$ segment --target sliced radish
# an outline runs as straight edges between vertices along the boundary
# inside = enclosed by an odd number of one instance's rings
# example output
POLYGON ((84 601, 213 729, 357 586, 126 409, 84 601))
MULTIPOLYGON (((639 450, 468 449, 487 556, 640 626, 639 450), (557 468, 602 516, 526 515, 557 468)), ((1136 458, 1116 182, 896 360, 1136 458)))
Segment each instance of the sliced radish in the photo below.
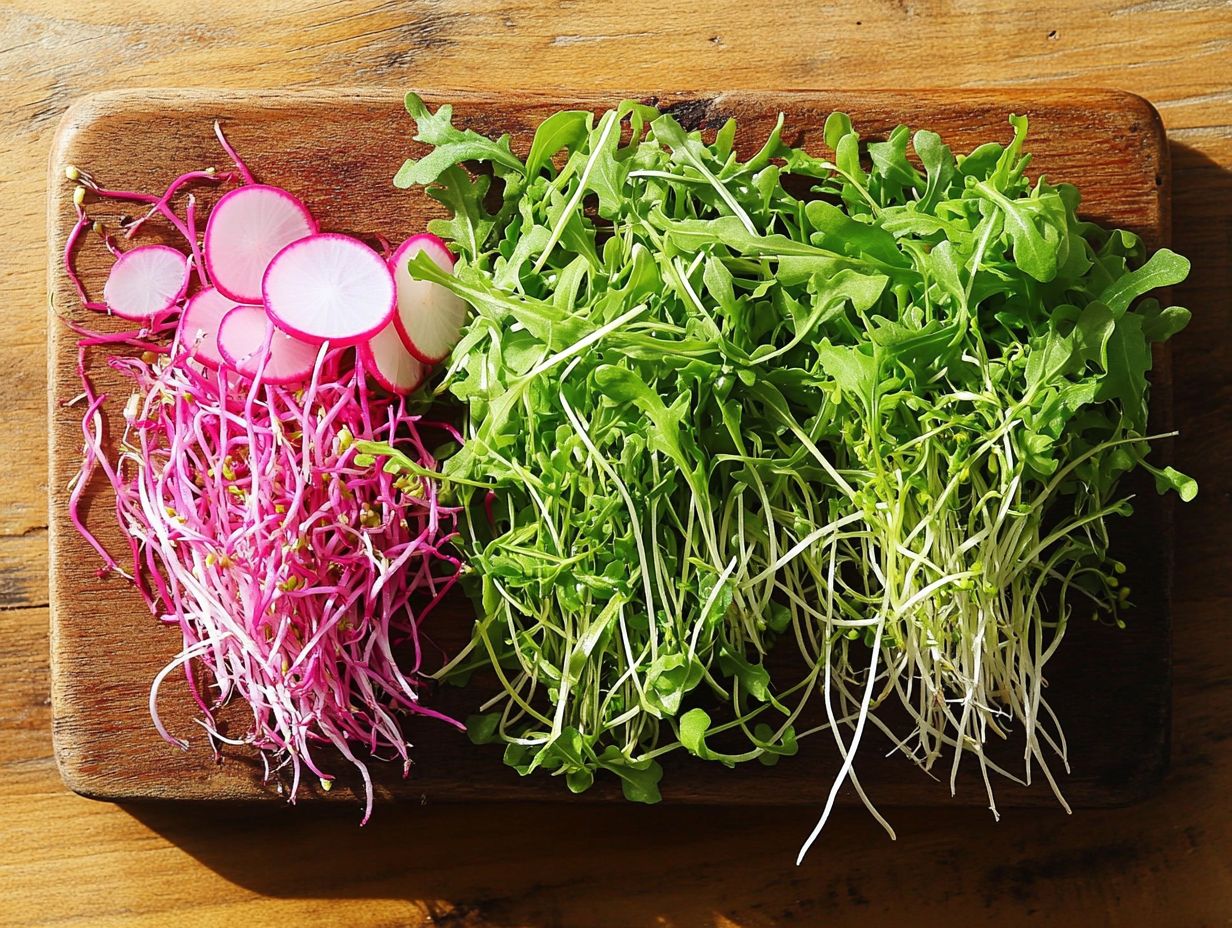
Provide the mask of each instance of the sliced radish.
POLYGON ((396 284, 398 311, 393 320, 399 334, 412 354, 428 364, 434 364, 444 359, 457 341, 468 314, 468 307, 465 301, 437 283, 414 279, 408 269, 409 260, 420 252, 426 253, 443 271, 452 271, 455 259, 443 240, 428 232, 411 237, 401 244, 390 259, 396 284))
POLYGON ((214 370, 225 361, 218 348, 218 332, 223 318, 233 309, 237 308, 237 303, 214 288, 206 288, 195 294, 187 301, 179 320, 178 337, 180 344, 192 352, 194 358, 214 370))
POLYGON ((229 367, 249 377, 255 376, 265 361, 262 381, 270 383, 292 383, 309 379, 317 358, 317 347, 286 334, 275 327, 261 306, 240 305, 228 312, 222 320, 218 330, 217 342, 219 353, 229 367), (268 360, 264 361, 268 349, 268 360))
POLYGON ((185 293, 189 277, 189 260, 185 255, 173 248, 163 245, 144 245, 124 253, 116 260, 104 285, 104 301, 110 312, 124 319, 135 321, 147 321, 171 309, 185 293))
POLYGON ((336 347, 363 342, 381 330, 393 317, 395 306, 395 288, 392 274, 382 257, 361 241, 341 234, 325 233, 304 238, 285 247, 270 263, 263 281, 264 304, 271 318, 281 329, 303 340, 318 343, 328 341, 336 347))
POLYGON ((395 328, 392 321, 369 340, 359 346, 359 353, 365 370, 374 377, 381 386, 390 391, 402 395, 411 393, 422 384, 430 368, 409 352, 395 328))
POLYGON ((253 184, 241 187, 226 193, 211 211, 204 235, 204 260, 211 279, 221 293, 239 303, 256 304, 261 302, 261 287, 263 276, 271 260, 288 244, 317 232, 317 223, 302 202, 286 191, 273 186, 253 184))

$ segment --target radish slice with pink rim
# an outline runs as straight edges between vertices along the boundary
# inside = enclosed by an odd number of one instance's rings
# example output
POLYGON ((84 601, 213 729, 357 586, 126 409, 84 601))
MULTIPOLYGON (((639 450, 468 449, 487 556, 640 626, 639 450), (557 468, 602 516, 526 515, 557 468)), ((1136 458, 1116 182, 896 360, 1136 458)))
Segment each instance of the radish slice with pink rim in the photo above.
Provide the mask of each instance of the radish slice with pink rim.
POLYGON ((211 211, 204 235, 203 249, 206 268, 215 287, 224 295, 238 303, 257 304, 261 302, 261 285, 264 274, 271 260, 288 244, 318 232, 318 225, 303 203, 287 191, 270 185, 252 184, 230 191, 221 198, 211 211))
POLYGON ((392 321, 368 341, 360 345, 358 351, 364 368, 383 388, 400 395, 407 395, 419 387, 427 377, 429 367, 409 352, 395 328, 392 321))
POLYGON ((126 252, 117 259, 111 270, 103 289, 104 301, 109 311, 115 315, 130 321, 148 321, 172 309, 185 293, 189 279, 189 259, 176 249, 163 245, 144 245, 126 252))
POLYGON ((220 355, 229 367, 248 377, 255 377, 265 361, 261 381, 276 384, 300 382, 310 379, 317 357, 318 348, 277 330, 261 306, 239 305, 224 316, 218 329, 217 344, 220 355))
POLYGON ((469 311, 467 303, 440 284, 415 279, 407 268, 410 259, 421 252, 426 254, 444 271, 451 272, 456 260, 442 239, 428 232, 412 236, 400 245, 390 259, 396 285, 398 309, 393 321, 411 354, 430 365, 444 360, 458 340, 469 311))
POLYGON ((226 362, 218 348, 218 332, 223 319, 231 310, 237 308, 236 302, 222 294, 215 288, 206 288, 196 293, 187 301, 179 320, 177 338, 183 349, 191 352, 195 359, 210 368, 215 369, 226 362))
POLYGON ((332 346, 346 346, 365 341, 378 332, 391 320, 395 309, 395 291, 393 275, 380 255, 363 242, 344 234, 323 233, 304 238, 285 247, 268 265, 262 287, 265 307, 274 323, 284 331, 306 341, 317 343, 328 341, 332 346))

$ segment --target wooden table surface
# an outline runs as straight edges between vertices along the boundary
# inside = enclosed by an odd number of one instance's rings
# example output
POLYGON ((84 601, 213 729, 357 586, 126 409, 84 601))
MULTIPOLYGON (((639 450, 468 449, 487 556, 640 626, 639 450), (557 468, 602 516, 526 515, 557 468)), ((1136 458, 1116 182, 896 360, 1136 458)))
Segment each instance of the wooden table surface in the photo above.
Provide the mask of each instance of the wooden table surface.
POLYGON ((1229 372, 1232 272, 1232 4, 1207 0, 1038 0, 1034 3, 885 0, 864 4, 663 3, 512 0, 271 3, 267 0, 78 0, 58 3, 0 0, 0 277, 6 326, 0 343, 0 916, 3 925, 64 925, 631 926, 900 925, 1199 926, 1232 924, 1232 576, 1227 557, 1232 511, 1232 376, 1229 372), (1143 94, 1158 106, 1170 134, 1174 181, 1174 246, 1195 262, 1191 282, 1174 295, 1196 314, 1174 353, 1178 464, 1203 484, 1198 501, 1177 511, 1173 768, 1157 796, 1133 807, 1103 811, 1009 810, 997 825, 982 811, 946 807, 892 811, 900 840, 892 844, 859 808, 842 810, 802 869, 791 858, 813 812, 782 808, 579 807, 564 805, 382 807, 362 831, 352 808, 232 808, 102 804, 66 792, 51 757, 47 670, 44 171, 51 134, 63 110, 82 93, 108 88, 151 86, 278 88, 366 84, 471 88, 682 89, 985 86, 1018 82, 1114 87, 1143 94))

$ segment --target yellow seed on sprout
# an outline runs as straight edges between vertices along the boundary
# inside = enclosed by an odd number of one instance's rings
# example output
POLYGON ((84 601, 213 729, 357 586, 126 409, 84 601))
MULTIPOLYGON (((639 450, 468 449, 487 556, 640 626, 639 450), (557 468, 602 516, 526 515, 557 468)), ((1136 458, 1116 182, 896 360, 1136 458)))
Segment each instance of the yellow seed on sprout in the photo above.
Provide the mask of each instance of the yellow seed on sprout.
POLYGON ((86 188, 79 186, 75 188, 73 195, 73 202, 75 207, 81 207, 84 203, 86 188))
POLYGON ((81 176, 81 173, 75 165, 70 164, 65 167, 65 175, 68 180, 75 182, 79 180, 81 176))

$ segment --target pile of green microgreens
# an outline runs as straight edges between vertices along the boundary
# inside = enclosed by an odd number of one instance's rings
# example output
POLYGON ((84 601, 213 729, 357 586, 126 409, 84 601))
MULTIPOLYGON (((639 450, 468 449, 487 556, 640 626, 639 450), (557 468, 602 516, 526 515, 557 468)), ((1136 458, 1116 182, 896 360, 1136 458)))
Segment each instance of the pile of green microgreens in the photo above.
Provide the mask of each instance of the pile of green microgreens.
MULTIPOLYGON (((1118 478, 1141 465, 1188 500, 1197 488, 1186 476, 1145 464, 1149 346, 1183 328, 1189 313, 1140 296, 1184 279, 1189 263, 1165 249, 1148 258, 1138 237, 1078 220, 1076 188, 1026 179, 1025 118, 1011 117, 1013 140, 955 157, 935 133, 896 128, 885 140, 864 144, 842 113, 825 122, 826 159, 783 143, 780 122, 762 148, 743 162, 734 151, 735 123, 725 123, 710 143, 657 110, 631 101, 601 115, 562 111, 540 124, 525 162, 508 145, 452 126, 450 106, 433 113, 412 93, 406 103, 430 152, 398 172, 398 186, 424 185, 452 214, 430 226, 460 253, 453 276, 415 260, 411 272, 449 287, 475 309, 440 389, 465 404, 464 443, 444 469, 464 509, 462 540, 479 615, 472 642, 445 671, 457 678, 480 666, 495 669, 501 688, 470 723, 474 740, 503 742, 508 763, 524 773, 543 767, 584 791, 600 768, 619 774, 630 799, 658 799, 659 758, 677 748, 727 764, 794 753, 804 703, 818 691, 842 764, 812 843, 845 779, 865 798, 852 764, 869 721, 927 770, 947 756, 952 787, 964 756, 974 755, 993 806, 990 771, 1029 781, 1037 768, 1060 795, 1048 758, 1067 752, 1059 723, 1043 697, 1044 671, 1076 606, 1113 617, 1129 596, 1108 553, 1107 517, 1130 512, 1118 478), (1022 777, 990 761, 983 746, 1017 726, 1025 737, 1022 777), (794 639, 806 667, 784 683, 764 663, 776 639, 794 639), (894 733, 882 716, 891 703, 906 709, 913 730, 894 733)), ((395 453, 386 466, 415 468, 395 453)))

